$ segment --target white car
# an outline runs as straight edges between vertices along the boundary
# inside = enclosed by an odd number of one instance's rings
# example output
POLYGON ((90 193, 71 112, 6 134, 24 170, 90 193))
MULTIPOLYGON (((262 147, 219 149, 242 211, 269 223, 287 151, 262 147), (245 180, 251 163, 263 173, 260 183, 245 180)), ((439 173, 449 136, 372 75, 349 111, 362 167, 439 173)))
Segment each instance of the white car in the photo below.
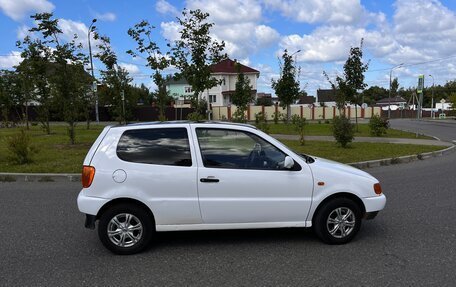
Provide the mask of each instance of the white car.
POLYGON ((295 153, 280 142, 250 125, 213 122, 158 122, 120 126, 109 126, 104 129, 89 151, 84 161, 82 177, 83 188, 77 199, 79 210, 86 215, 85 226, 94 230, 97 219, 99 239, 108 249, 119 254, 132 254, 142 250, 148 246, 155 232, 194 230, 299 227, 313 227, 317 235, 325 242, 332 244, 342 244, 351 240, 359 230, 362 218, 371 219, 385 206, 386 200, 378 180, 365 172, 349 166, 323 159, 295 153))

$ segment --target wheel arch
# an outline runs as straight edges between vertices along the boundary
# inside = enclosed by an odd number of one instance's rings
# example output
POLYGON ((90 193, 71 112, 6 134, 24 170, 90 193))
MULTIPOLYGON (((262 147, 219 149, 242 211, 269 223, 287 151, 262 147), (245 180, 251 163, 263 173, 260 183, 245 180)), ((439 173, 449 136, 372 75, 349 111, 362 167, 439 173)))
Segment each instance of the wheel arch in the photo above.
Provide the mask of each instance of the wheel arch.
POLYGON ((133 204, 139 206, 148 212, 152 219, 155 226, 155 217, 151 209, 144 203, 136 199, 124 197, 120 198, 117 198, 110 201, 103 205, 98 212, 95 219, 99 219, 102 214, 107 210, 113 206, 121 204, 133 204))
POLYGON ((312 226, 314 223, 315 215, 318 214, 318 213, 323 206, 330 201, 336 198, 347 198, 354 201, 354 202, 360 206, 362 213, 363 217, 366 212, 366 209, 364 204, 362 200, 356 195, 352 193, 346 192, 339 192, 330 195, 320 202, 316 208, 312 215, 312 226))

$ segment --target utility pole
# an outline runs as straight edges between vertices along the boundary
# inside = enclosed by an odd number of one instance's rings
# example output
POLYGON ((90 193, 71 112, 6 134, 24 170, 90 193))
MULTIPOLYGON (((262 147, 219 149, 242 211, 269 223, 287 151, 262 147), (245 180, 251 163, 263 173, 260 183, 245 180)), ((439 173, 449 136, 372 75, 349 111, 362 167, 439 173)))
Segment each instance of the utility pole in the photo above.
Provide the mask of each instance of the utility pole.
POLYGON ((388 104, 388 120, 391 116, 391 95, 392 77, 392 73, 394 69, 401 67, 405 64, 403 63, 400 64, 391 68, 389 78, 389 87, 388 104))
POLYGON ((93 62, 92 57, 91 45, 90 38, 90 34, 95 28, 96 27, 92 25, 97 21, 97 19, 93 19, 91 25, 89 26, 88 33, 88 39, 89 53, 91 69, 91 73, 93 81, 92 91, 95 97, 95 112, 97 125, 99 123, 99 119, 98 102, 98 96, 96 86, 96 80, 94 74, 93 62))
POLYGON ((433 119, 435 118, 434 109, 434 83, 435 85, 434 77, 431 75, 429 75, 432 79, 433 80, 432 89, 431 106, 431 118, 433 119))

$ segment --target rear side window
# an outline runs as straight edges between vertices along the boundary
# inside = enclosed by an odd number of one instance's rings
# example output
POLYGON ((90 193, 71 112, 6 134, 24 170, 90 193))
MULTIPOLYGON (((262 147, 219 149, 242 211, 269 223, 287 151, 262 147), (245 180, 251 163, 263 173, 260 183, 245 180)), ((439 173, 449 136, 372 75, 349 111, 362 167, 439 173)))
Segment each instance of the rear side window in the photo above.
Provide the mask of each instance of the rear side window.
POLYGON ((139 163, 163 165, 184 166, 191 166, 192 162, 187 131, 185 128, 166 128, 160 129, 140 129, 125 131, 120 138, 117 148, 117 156, 124 161, 139 163))

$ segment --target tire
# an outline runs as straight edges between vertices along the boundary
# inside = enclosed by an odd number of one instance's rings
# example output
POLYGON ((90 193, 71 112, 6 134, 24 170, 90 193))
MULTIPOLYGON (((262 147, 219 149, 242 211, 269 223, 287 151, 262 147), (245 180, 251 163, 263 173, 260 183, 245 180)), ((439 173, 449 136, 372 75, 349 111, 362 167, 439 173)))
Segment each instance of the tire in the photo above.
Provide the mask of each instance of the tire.
POLYGON ((313 221, 314 230, 318 237, 324 242, 330 244, 344 244, 350 242, 355 237, 361 226, 362 211, 360 206, 355 202, 348 198, 341 197, 339 198, 335 198, 324 204, 318 211, 313 221))
POLYGON ((124 255, 134 254, 142 251, 148 247, 155 232, 155 224, 153 219, 149 212, 142 207, 138 205, 128 203, 115 205, 106 210, 100 217, 98 228, 98 234, 100 239, 104 246, 115 254, 124 255))

